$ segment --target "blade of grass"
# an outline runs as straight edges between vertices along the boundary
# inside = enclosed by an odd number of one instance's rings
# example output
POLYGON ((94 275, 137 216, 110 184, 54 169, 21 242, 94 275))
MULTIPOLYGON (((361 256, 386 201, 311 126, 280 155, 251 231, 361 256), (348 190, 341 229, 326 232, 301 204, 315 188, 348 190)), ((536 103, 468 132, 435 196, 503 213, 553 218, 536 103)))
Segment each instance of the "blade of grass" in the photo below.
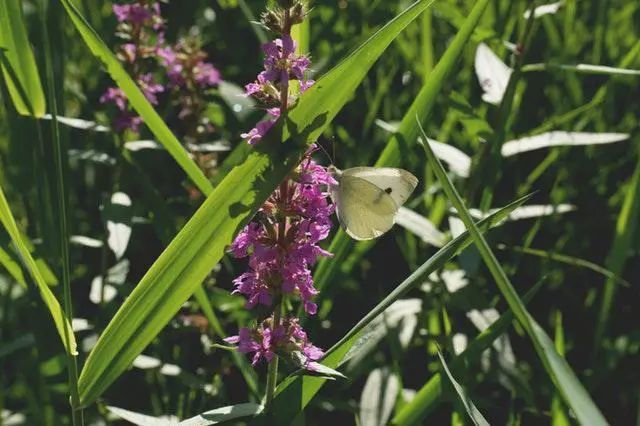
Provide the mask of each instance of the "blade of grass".
POLYGON ((612 271, 592 262, 572 256, 556 253, 550 251, 530 248, 526 247, 499 245, 497 249, 504 250, 510 250, 515 252, 544 258, 566 264, 585 268, 591 270, 608 278, 623 286, 630 286, 630 283, 612 271))
POLYGON ((38 267, 35 261, 22 238, 14 217, 11 211, 3 191, 0 186, 0 221, 8 233, 25 267, 38 288, 43 300, 51 314, 66 351, 70 354, 77 355, 77 347, 74 335, 71 331, 71 327, 65 317, 59 302, 49 288, 38 267))
MULTIPOLYGON (((634 235, 637 231, 638 218, 640 214, 640 159, 639 159, 632 177, 619 215, 616 224, 616 228, 611 250, 606 261, 606 266, 616 276, 621 275, 627 260, 630 256, 631 248, 634 241, 634 235)), ((609 319, 613 305, 617 288, 616 280, 610 277, 606 280, 595 331, 593 353, 594 360, 601 346, 602 340, 608 327, 609 319)))
MULTIPOLYGON (((560 396, 556 393, 552 398, 551 409, 551 426, 568 426, 571 424, 568 417, 565 407, 560 396)), ((562 323, 562 316, 561 311, 556 311, 555 316, 555 346, 560 356, 565 356, 565 350, 564 333, 562 323)))
POLYGON ((115 55, 111 51, 83 16, 71 0, 60 0, 72 22, 94 55, 100 59, 119 88, 123 90, 132 106, 158 140, 167 150, 203 194, 207 195, 212 192, 213 187, 196 163, 190 158, 187 152, 148 101, 140 89, 126 71, 115 55))
POLYGON ((5 50, 3 54, 6 58, 8 63, 15 72, 11 73, 5 64, 1 65, 10 96, 19 114, 41 117, 45 114, 46 105, 45 98, 33 52, 29 43, 24 22, 21 0, 3 0, 0 4, 0 49, 5 50))
MULTIPOLYGON (((443 393, 441 373, 436 373, 417 393, 414 399, 397 412, 390 424, 395 425, 407 425, 420 424, 427 415, 435 409, 442 400, 443 393)), ((475 338, 462 353, 451 362, 451 368, 455 371, 467 365, 471 365, 477 362, 484 351, 491 347, 494 341, 504 334, 514 319, 513 311, 509 310, 475 338)), ((524 302, 528 303, 538 292, 544 281, 544 277, 530 289, 523 297, 524 302)))
POLYGON ((464 389, 456 380, 451 373, 440 351, 437 352, 442 367, 454 388, 468 415, 476 426, 489 426, 488 422, 476 407, 472 401, 466 394, 464 389))
POLYGON ((543 330, 528 312, 507 276, 497 260, 485 239, 474 222, 462 199, 448 177, 442 165, 431 149, 425 132, 420 125, 422 136, 424 141, 423 146, 429 162, 449 199, 458 212, 461 219, 472 236, 480 254, 495 280, 498 287, 518 320, 529 336, 548 374, 556 387, 567 403, 573 410, 581 423, 595 425, 606 425, 607 422, 568 364, 556 351, 551 340, 543 330))
MULTIPOLYGON (((61 262, 64 308, 67 319, 64 323, 65 328, 65 336, 74 335, 70 325, 73 319, 73 310, 71 296, 71 286, 69 252, 69 235, 67 219, 67 205, 68 201, 64 173, 65 165, 68 161, 67 150, 62 143, 57 119, 58 115, 52 53, 49 40, 47 16, 47 1, 40 1, 39 6, 41 19, 48 93, 48 99, 52 115, 51 125, 53 144, 54 163, 55 175, 56 208, 60 262, 61 262)), ((70 401, 72 413, 72 422, 74 426, 84 424, 83 413, 79 408, 78 375, 77 359, 73 354, 67 353, 68 378, 70 391, 70 401)), ((69 346, 69 340, 65 343, 69 346)))
MULTIPOLYGON (((447 244, 415 271, 370 311, 333 346, 322 361, 323 365, 335 369, 349 360, 349 352, 359 339, 363 329, 387 309, 392 304, 409 291, 422 283, 423 278, 446 264, 446 262, 471 243, 471 237, 467 231, 447 244)), ((291 375, 278 386, 273 404, 274 424, 288 424, 302 411, 324 384, 327 379, 316 377, 291 375)), ((478 223, 484 230, 506 218, 513 210, 527 201, 531 196, 525 196, 511 203, 478 223)))
MULTIPOLYGON (((417 113, 425 122, 432 113, 437 97, 461 56, 465 47, 484 12, 489 2, 488 0, 479 0, 474 5, 465 22, 437 64, 428 77, 423 87, 405 115, 397 131, 388 142, 375 165, 379 167, 388 166, 396 166, 402 163, 401 159, 406 155, 406 141, 414 141, 418 135, 418 130, 414 119, 417 113)), ((335 255, 331 258, 321 259, 314 275, 314 281, 317 288, 321 291, 336 274, 342 262, 352 250, 355 243, 348 237, 344 231, 340 230, 332 240, 329 251, 335 255)), ((359 245, 372 246, 375 242, 366 242, 359 245)))
POLYGON ((95 400, 131 363, 168 322, 221 258, 233 239, 278 185, 298 164, 308 147, 320 135, 351 96, 372 65, 400 32, 431 4, 431 0, 420 0, 413 4, 386 25, 320 80, 302 96, 297 106, 273 128, 259 145, 254 148, 243 163, 232 170, 216 188, 152 266, 112 319, 89 356, 81 374, 79 383, 81 404, 85 406, 95 400))

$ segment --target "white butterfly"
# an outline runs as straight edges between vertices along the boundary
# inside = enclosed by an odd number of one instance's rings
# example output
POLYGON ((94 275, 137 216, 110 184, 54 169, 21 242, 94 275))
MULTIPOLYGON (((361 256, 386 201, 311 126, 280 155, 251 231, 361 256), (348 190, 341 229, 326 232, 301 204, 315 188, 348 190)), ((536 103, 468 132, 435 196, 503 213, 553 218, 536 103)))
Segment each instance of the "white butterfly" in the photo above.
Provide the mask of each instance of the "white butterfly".
POLYGON ((379 237, 391 229, 395 222, 395 217, 399 209, 406 201, 417 186, 418 180, 415 176, 405 170, 394 168, 357 167, 341 171, 330 165, 329 170, 339 184, 330 187, 331 198, 336 206, 336 212, 341 225, 348 235, 357 240, 369 240, 379 237))

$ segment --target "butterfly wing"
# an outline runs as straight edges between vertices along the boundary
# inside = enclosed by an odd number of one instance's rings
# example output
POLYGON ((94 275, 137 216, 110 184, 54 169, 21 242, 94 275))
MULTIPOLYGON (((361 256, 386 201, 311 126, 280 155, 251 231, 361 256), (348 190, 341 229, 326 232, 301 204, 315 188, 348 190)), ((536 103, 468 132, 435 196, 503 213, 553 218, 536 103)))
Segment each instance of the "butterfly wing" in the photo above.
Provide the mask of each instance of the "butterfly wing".
POLYGON ((388 231, 394 224, 394 219, 398 209, 396 202, 384 191, 367 180, 357 177, 342 174, 338 186, 331 188, 332 197, 336 206, 336 212, 341 225, 348 235, 357 240, 368 240, 376 238, 388 231))
POLYGON ((342 174, 342 179, 353 177, 365 180, 383 191, 391 197, 398 208, 404 204, 416 187, 418 183, 418 179, 412 174, 405 170, 396 168, 357 167, 345 170, 342 174))

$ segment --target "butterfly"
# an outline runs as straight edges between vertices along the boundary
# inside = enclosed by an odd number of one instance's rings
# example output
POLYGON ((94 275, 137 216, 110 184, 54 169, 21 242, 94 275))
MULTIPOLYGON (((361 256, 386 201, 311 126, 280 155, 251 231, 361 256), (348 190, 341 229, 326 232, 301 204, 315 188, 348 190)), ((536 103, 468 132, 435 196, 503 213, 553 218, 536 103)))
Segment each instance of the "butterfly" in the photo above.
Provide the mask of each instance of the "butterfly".
POLYGON ((381 236, 393 227, 398 210, 407 200, 418 184, 418 179, 411 173, 402 169, 394 168, 359 167, 352 168, 342 171, 330 165, 329 171, 339 184, 329 187, 331 197, 336 207, 336 214, 342 227, 350 237, 356 240, 370 240, 381 236))

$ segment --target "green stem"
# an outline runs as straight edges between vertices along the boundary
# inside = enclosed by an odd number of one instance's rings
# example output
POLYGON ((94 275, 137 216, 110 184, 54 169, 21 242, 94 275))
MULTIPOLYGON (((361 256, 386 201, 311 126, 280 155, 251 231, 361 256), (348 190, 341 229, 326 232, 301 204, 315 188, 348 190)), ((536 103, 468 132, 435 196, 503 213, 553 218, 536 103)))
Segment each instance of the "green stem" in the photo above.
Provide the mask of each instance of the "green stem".
MULTIPOLYGON (((265 403, 265 411, 268 413, 271 409, 275 392, 277 381, 279 358, 276 354, 269 363, 267 381, 265 403)), ((280 325, 282 313, 282 303, 280 302, 275 307, 273 315, 273 319, 272 330, 280 325)))
MULTIPOLYGON (((42 23, 49 103, 52 117, 51 125, 53 138, 54 164, 56 174, 55 178, 58 189, 57 206, 61 261, 64 305, 64 310, 68 320, 63 322, 65 329, 69 327, 73 320, 70 281, 69 238, 67 219, 67 197, 64 179, 64 171, 63 152, 57 119, 58 113, 57 108, 55 82, 51 48, 49 40, 46 3, 42 2, 40 8, 42 23)), ((79 409, 80 405, 78 386, 78 370, 76 356, 66 351, 68 368, 68 378, 71 396, 72 422, 74 426, 84 425, 83 412, 79 409)), ((67 329, 64 334, 68 347, 69 330, 67 329)))

